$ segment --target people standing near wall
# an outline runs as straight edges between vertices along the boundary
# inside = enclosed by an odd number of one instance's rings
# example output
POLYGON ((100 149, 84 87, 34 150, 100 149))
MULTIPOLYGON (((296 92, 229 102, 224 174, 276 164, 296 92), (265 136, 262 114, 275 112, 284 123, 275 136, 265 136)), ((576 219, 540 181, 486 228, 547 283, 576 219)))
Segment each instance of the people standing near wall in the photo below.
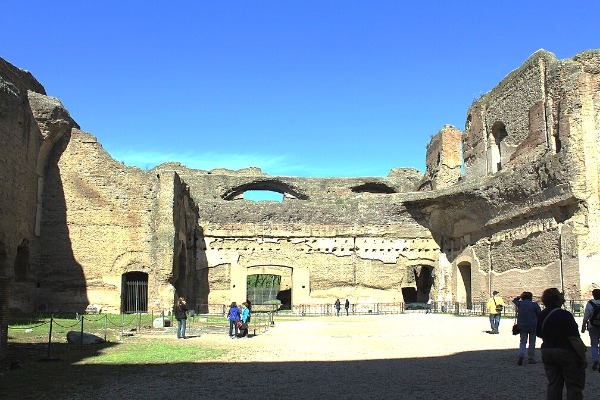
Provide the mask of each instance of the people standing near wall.
POLYGON ((541 310, 538 304, 533 301, 533 295, 531 292, 523 291, 521 295, 514 298, 513 301, 516 307, 517 319, 517 326, 519 330, 520 338, 519 353, 517 365, 522 365, 524 360, 528 341, 529 342, 529 346, 527 350, 529 364, 535 364, 535 354, 536 334, 537 320, 541 310))
POLYGON ((348 317, 349 313, 349 309, 350 305, 349 299, 346 299, 344 308, 345 307, 346 314, 348 317))
POLYGON ((430 298, 429 297, 427 302, 426 309, 426 314, 432 313, 432 306, 433 300, 430 298))
POLYGON ((599 365, 600 341, 600 325, 594 325, 598 323, 594 321, 598 320, 600 323, 600 289, 596 288, 592 292, 593 299, 589 300, 586 305, 581 329, 581 333, 584 333, 586 329, 588 330, 591 346, 592 370, 595 371, 600 371, 599 365), (599 311, 594 311, 597 307, 599 311))
POLYGON ((536 330, 537 336, 542 338, 541 352, 546 376, 548 380, 547 391, 547 400, 562 400, 563 387, 566 386, 567 400, 583 399, 583 392, 585 384, 585 370, 587 366, 586 349, 579 335, 578 327, 572 314, 561 308, 564 303, 564 295, 556 288, 549 288, 543 292, 541 300, 546 308, 539 314, 536 330))
POLYGON ((502 310, 503 310, 505 305, 504 301, 502 297, 496 296, 500 293, 497 291, 493 291, 492 296, 487 303, 487 309, 489 316, 491 331, 488 332, 491 334, 499 334, 499 327, 502 310))
POLYGON ((179 297, 174 310, 175 317, 177 321, 177 339, 187 339, 186 334, 185 336, 186 331, 186 327, 187 313, 188 309, 184 297, 179 297))
POLYGON ((335 310, 336 308, 336 315, 339 317, 341 306, 340 300, 341 299, 337 298, 334 304, 335 310))
POLYGON ((250 315, 250 309, 247 302, 242 303, 241 320, 242 324, 240 328, 240 337, 243 338, 248 338, 249 327, 250 315))
POLYGON ((230 323, 229 326, 229 337, 233 339, 238 337, 239 332, 239 328, 238 324, 240 321, 240 311, 238 307, 236 302, 232 302, 229 308, 228 313, 228 319, 230 323))

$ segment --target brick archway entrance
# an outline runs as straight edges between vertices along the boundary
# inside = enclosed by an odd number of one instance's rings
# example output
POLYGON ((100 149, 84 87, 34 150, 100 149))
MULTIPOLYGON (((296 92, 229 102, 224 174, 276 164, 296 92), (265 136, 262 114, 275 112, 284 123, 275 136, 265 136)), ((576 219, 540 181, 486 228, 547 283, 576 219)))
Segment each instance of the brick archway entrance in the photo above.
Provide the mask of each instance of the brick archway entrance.
POLYGON ((281 302, 281 309, 291 309, 292 303, 292 278, 293 268, 288 266, 276 265, 259 265, 248 267, 246 271, 247 273, 246 297, 254 304, 271 304, 281 302))

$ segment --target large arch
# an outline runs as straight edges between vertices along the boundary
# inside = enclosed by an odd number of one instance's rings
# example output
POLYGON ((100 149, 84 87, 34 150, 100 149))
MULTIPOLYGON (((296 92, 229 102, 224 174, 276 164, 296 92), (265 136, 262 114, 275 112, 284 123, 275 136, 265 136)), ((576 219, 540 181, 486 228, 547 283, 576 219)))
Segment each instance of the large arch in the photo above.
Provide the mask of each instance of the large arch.
POLYGON ((257 180, 240 185, 239 185, 228 190, 220 197, 225 200, 237 200, 243 198, 243 193, 247 191, 268 191, 277 192, 283 194, 284 198, 293 198, 303 200, 307 200, 308 196, 302 193, 288 184, 277 179, 267 179, 263 180, 257 180))
MULTIPOLYGON (((278 286, 276 287, 277 293, 274 293, 274 299, 281 301, 281 309, 291 309, 292 303, 292 296, 293 282, 292 278, 293 274, 293 268, 285 265, 257 265, 246 268, 246 282, 248 283, 251 276, 279 276, 278 286)), ((255 305, 257 301, 250 298, 253 297, 258 293, 251 293, 251 291, 247 283, 246 290, 246 298, 250 299, 255 305), (249 296, 253 294, 254 296, 249 296)))

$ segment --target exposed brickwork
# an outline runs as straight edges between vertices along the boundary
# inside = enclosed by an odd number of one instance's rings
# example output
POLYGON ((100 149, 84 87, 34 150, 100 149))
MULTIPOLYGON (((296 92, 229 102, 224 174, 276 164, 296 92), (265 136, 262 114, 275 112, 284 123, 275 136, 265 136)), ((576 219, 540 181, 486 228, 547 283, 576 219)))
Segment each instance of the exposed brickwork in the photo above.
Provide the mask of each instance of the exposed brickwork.
POLYGON ((600 51, 585 52, 567 60, 558 60, 550 53, 540 50, 469 107, 464 132, 450 126, 443 127, 427 146, 425 175, 411 168, 396 168, 383 178, 303 178, 267 176, 259 169, 199 171, 176 163, 168 163, 148 171, 125 166, 111 158, 94 136, 80 130, 57 100, 47 96, 30 75, 5 63, 0 67, 0 274, 11 280, 11 306, 18 309, 83 310, 88 303, 100 304, 106 311, 121 311, 127 277, 147 280, 147 310, 170 311, 175 296, 183 295, 194 308, 203 309, 210 304, 245 300, 247 276, 260 272, 281 274, 284 287, 290 287, 292 305, 331 302, 337 297, 350 298, 352 302, 393 302, 411 300, 484 301, 494 289, 511 296, 527 289, 537 294, 547 286, 562 287, 570 298, 577 298, 597 285, 600 229, 599 213, 600 51), (284 194, 284 202, 253 202, 242 199, 247 190, 270 190, 284 194), (408 299, 404 295, 415 292, 417 297, 408 299))

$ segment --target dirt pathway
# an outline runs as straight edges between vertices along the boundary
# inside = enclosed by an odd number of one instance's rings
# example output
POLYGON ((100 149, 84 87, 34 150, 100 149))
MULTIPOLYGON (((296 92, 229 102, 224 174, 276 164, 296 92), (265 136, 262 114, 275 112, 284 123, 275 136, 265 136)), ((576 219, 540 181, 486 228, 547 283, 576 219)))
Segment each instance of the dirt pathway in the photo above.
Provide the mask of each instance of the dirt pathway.
MULTIPOLYGON (((505 319, 500 324, 501 335, 489 335, 487 319, 482 317, 455 317, 446 315, 405 314, 382 316, 314 317, 298 321, 276 321, 275 327, 248 339, 230 339, 225 331, 221 334, 206 334, 180 342, 186 346, 226 347, 234 350, 225 358, 208 362, 174 365, 149 365, 135 370, 107 388, 96 389, 94 398, 119 399, 132 390, 132 382, 136 382, 135 393, 145 399, 368 399, 481 399, 506 400, 518 398, 544 399, 546 380, 542 364, 516 366, 518 338, 510 334, 512 321, 505 319)), ((600 398, 600 373, 588 370, 585 399, 600 398)), ((177 340, 164 337, 160 340, 177 340)))

